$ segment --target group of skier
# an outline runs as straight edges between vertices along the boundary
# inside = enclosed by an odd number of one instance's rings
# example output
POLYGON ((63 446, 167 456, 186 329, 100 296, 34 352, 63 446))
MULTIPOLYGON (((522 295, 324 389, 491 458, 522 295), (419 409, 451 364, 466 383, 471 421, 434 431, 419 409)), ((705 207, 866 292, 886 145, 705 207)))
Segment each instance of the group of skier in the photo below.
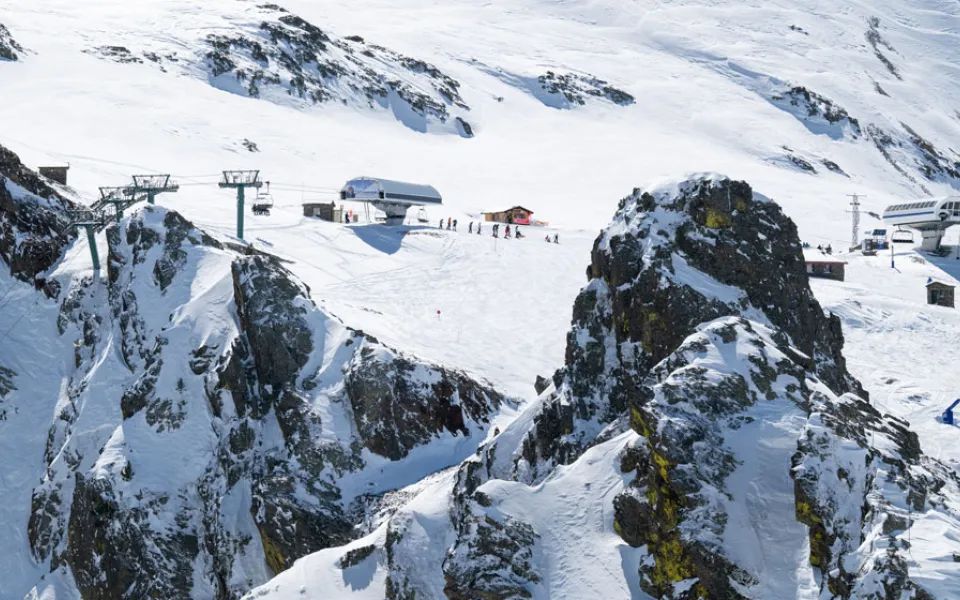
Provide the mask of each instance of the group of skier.
MULTIPOLYGON (((510 224, 506 224, 504 231, 504 238, 507 239, 511 238, 511 232, 515 239, 521 239, 527 237, 521 233, 519 225, 514 225, 512 233, 510 224)), ((457 227, 458 221, 450 217, 446 218, 446 230, 457 231, 457 227)), ((492 226, 492 237, 496 238, 500 238, 500 223, 494 223, 492 226)), ((476 234, 482 234, 482 222, 476 223, 476 234)), ((474 225, 472 221, 468 224, 468 233, 474 233, 474 225)), ((559 244, 559 235, 555 233, 552 242, 559 244)), ((440 218, 438 228, 444 229, 444 219, 440 218)), ((549 234, 545 236, 545 241, 550 243, 551 241, 549 234)))

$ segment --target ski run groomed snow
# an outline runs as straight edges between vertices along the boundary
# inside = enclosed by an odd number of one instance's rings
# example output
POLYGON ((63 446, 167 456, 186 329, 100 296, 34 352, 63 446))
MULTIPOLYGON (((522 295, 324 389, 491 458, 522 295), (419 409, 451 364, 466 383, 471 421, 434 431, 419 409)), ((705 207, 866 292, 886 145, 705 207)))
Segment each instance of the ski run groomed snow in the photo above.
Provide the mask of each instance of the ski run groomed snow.
MULTIPOLYGON (((491 420, 488 439, 537 408, 533 381, 563 366, 573 301, 584 284, 594 240, 629 192, 711 170, 744 182, 781 205, 811 246, 830 244, 846 266, 846 281, 810 280, 822 308, 841 317, 848 368, 863 384, 877 410, 908 420, 926 455, 960 468, 960 429, 937 421, 942 410, 960 395, 960 312, 925 304, 928 279, 959 285, 960 254, 934 258, 907 244, 871 257, 846 252, 851 240, 848 194, 862 193, 862 210, 880 213, 886 205, 957 193, 960 185, 960 3, 946 0, 671 1, 667 0, 335 0, 280 3, 339 40, 351 36, 433 65, 455 80, 466 108, 452 105, 447 119, 423 118, 393 96, 372 106, 344 86, 343 98, 318 104, 274 86, 253 99, 230 73, 214 76, 207 63, 208 35, 254 35, 269 11, 260 2, 231 0, 0 0, 0 21, 23 48, 16 62, 0 61, 0 142, 32 167, 70 163, 68 196, 89 205, 99 197, 98 187, 126 185, 136 173, 171 173, 182 187, 156 200, 222 241, 235 242, 235 191, 216 187, 223 169, 259 169, 276 203, 269 217, 246 213, 245 241, 277 258, 306 285, 316 306, 395 349, 485 380, 511 399, 491 420), (425 224, 410 209, 407 225, 393 229, 366 221, 363 204, 347 204, 362 220, 350 226, 302 216, 302 202, 332 202, 344 181, 362 174, 433 185, 443 194, 444 207, 431 207, 425 224), (583 106, 542 90, 536 78, 550 71, 600 78, 635 98, 623 104, 586 93, 583 106), (485 211, 525 205, 549 226, 525 228, 520 240, 466 233, 485 211), (846 116, 825 119, 815 98, 826 98, 846 116), (123 45, 138 61, 119 61, 102 51, 123 45), (813 104, 790 103, 798 86, 815 93, 813 104), (447 216, 458 220, 458 232, 436 228, 447 216), (470 124, 472 138, 455 122, 457 116, 470 124)), ((0 365, 15 371, 14 388, 0 402, 0 599, 71 600, 81 597, 70 575, 33 555, 27 538, 33 491, 45 476, 48 433, 64 406, 76 351, 57 331, 60 303, 0 272, 0 365)), ((636 568, 645 555, 614 533, 612 500, 629 482, 618 466, 619 454, 638 434, 628 431, 598 444, 536 485, 492 479, 484 488, 504 516, 529 523, 539 536, 532 556, 543 582, 532 591, 534 600, 643 599, 636 568)), ((756 456, 733 479, 754 514, 733 514, 732 535, 756 536, 730 544, 734 558, 765 578, 753 598, 825 599, 810 565, 778 548, 803 546, 807 529, 796 521, 760 522, 763 514, 791 514, 793 499, 787 466, 800 425, 783 416, 764 423, 766 446, 738 451, 756 456)), ((394 491, 395 519, 406 520, 406 568, 432 571, 432 598, 444 599, 443 561, 452 541, 449 512, 457 467, 484 439, 446 438, 395 465, 383 460, 344 482, 345 494, 394 491)), ((307 556, 278 576, 252 558, 240 567, 251 599, 384 598, 387 524, 383 518, 361 539, 307 556), (378 550, 348 570, 338 566, 346 551, 374 544, 378 550)), ((235 334, 229 314, 231 256, 208 251, 190 267, 193 274, 146 309, 151 328, 180 327, 191 343, 235 334)), ((116 400, 132 379, 117 343, 98 363, 69 447, 83 452, 82 472, 103 470, 144 432, 124 424, 116 400)), ((960 598, 960 541, 931 519, 913 525, 911 574, 937 599, 960 598)), ((212 451, 210 433, 196 424, 136 467, 151 488, 194 479, 212 451)), ((86 239, 81 235, 48 274, 68 288, 93 272, 86 239)), ((370 64, 438 99, 429 85, 379 54, 370 64)), ((677 279, 716 295, 737 293, 678 263, 677 279)), ((860 232, 882 225, 864 213, 860 232)), ((960 245, 957 228, 946 233, 945 244, 960 245)), ((105 263, 105 231, 95 239, 105 263)), ((250 499, 230 498, 242 514, 250 499)), ((211 598, 210 590, 197 587, 194 598, 211 598)))

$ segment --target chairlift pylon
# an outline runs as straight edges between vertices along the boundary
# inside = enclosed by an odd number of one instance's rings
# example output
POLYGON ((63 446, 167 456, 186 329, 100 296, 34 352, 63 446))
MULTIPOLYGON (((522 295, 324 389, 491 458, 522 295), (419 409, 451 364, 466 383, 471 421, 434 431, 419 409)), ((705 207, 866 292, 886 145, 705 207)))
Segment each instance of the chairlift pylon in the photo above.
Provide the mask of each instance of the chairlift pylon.
POLYGON ((265 182, 266 190, 262 191, 258 189, 257 194, 252 204, 252 212, 256 215, 260 215, 269 216, 271 208, 273 207, 274 202, 272 196, 269 191, 269 182, 265 182))
POLYGON ((903 229, 898 229, 892 233, 891 239, 893 243, 913 243, 914 241, 913 235, 910 231, 903 229))

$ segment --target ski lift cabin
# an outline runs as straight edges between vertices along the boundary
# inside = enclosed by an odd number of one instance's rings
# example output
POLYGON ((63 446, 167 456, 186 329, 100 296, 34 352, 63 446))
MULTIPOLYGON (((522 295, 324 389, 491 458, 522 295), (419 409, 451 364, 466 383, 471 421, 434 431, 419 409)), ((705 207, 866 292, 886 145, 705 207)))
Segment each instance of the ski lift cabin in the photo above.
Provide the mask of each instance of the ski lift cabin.
POLYGON ((273 198, 269 191, 269 182, 266 182, 266 191, 258 190, 257 194, 252 204, 252 210, 253 214, 258 215, 269 216, 271 210, 274 204, 273 198))
POLYGON ((399 225, 403 223, 408 209, 412 206, 421 207, 418 221, 425 212, 425 207, 433 205, 442 206, 442 198, 440 194, 432 185, 417 184, 377 178, 359 177, 346 182, 340 192, 340 200, 368 202, 385 214, 387 225, 399 225))

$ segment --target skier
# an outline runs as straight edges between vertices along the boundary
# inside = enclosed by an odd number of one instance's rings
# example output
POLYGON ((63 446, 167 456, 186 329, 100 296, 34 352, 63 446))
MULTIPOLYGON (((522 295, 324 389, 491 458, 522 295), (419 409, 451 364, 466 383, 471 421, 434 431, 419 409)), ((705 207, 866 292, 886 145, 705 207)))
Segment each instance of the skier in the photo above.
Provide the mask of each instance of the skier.
POLYGON ((468 225, 468 234, 473 233, 472 222, 471 220, 468 225))
POLYGON ((481 223, 478 222, 477 230, 477 234, 480 235, 481 233, 481 223))
POLYGON ((545 237, 545 242, 550 243, 550 238, 549 234, 546 234, 545 237))
POLYGON ((509 224, 508 224, 505 229, 505 239, 509 239, 510 237, 510 228, 509 224))
POLYGON ((523 237, 523 236, 520 231, 519 226, 515 226, 514 234, 515 238, 515 239, 519 239, 523 237))
POLYGON ((452 221, 450 217, 448 217, 447 221, 447 225, 446 229, 449 230, 451 229, 451 225, 452 221))
POLYGON ((493 232, 492 234, 494 238, 498 237, 499 229, 499 223, 493 225, 493 232))
POLYGON ((438 227, 441 229, 443 229, 443 220, 441 217, 438 227))
POLYGON ((832 249, 831 245, 828 244, 825 250, 826 254, 831 255, 832 255, 832 249))
POLYGON ((558 233, 555 233, 554 239, 554 243, 558 244, 559 242, 559 237, 558 233))
POLYGON ((457 219, 453 220, 453 230, 456 231, 457 229, 457 219))

